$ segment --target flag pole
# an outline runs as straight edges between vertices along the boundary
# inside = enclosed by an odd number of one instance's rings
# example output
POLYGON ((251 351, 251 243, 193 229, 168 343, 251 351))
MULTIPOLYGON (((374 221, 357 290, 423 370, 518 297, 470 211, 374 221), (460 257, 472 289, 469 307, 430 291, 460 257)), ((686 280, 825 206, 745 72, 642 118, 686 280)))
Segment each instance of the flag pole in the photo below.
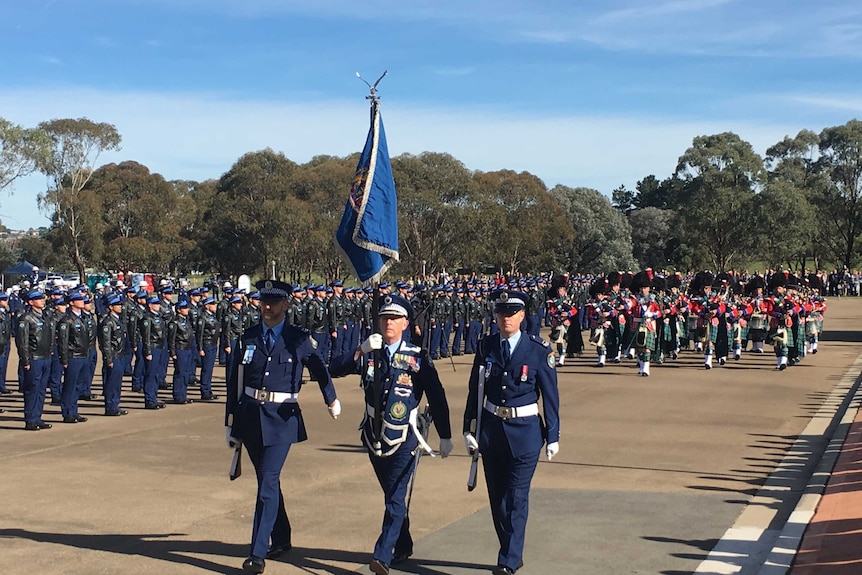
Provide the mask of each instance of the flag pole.
MULTIPOLYGON (((382 395, 382 373, 381 366, 382 350, 375 350, 372 355, 374 366, 373 388, 374 404, 374 416, 372 424, 373 440, 372 448, 377 456, 382 456, 382 445, 383 409, 381 405, 382 395)), ((357 71, 356 76, 369 87, 369 93, 365 98, 370 101, 370 120, 372 124, 379 104, 379 97, 377 93, 377 87, 388 71, 384 72, 373 85, 364 80, 357 71)), ((372 281, 373 290, 372 313, 372 333, 379 333, 379 301, 380 297, 379 282, 379 277, 375 277, 372 281)))

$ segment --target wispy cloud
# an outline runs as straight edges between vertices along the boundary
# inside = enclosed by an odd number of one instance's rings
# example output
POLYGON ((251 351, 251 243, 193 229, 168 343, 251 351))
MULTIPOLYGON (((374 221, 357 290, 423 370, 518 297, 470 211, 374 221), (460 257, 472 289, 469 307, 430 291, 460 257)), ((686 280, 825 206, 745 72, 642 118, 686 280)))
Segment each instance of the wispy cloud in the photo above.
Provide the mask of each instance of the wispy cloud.
POLYGON ((58 66, 63 64, 62 60, 54 56, 46 55, 37 56, 37 60, 42 63, 51 65, 58 66))
POLYGON ((836 95, 798 94, 781 96, 778 98, 787 102, 826 109, 847 111, 858 114, 862 114, 862 98, 857 94, 836 95))
POLYGON ((678 0, 662 3, 645 3, 644 5, 608 11, 598 16, 593 22, 593 24, 627 22, 643 24, 644 20, 648 20, 686 13, 699 13, 715 7, 739 1, 737 0, 678 0))

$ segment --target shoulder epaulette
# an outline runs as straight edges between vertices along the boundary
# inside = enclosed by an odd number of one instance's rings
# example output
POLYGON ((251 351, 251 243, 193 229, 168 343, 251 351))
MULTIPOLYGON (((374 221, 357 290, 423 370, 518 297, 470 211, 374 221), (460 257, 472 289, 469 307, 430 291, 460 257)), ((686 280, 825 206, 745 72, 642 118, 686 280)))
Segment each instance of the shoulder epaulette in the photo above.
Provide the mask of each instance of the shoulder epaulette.
POLYGON ((417 353, 421 352, 421 347, 417 346, 405 341, 402 345, 401 349, 415 353, 417 353))
POLYGON ((534 335, 530 335, 530 340, 544 347, 549 347, 549 343, 544 340, 540 337, 534 335))

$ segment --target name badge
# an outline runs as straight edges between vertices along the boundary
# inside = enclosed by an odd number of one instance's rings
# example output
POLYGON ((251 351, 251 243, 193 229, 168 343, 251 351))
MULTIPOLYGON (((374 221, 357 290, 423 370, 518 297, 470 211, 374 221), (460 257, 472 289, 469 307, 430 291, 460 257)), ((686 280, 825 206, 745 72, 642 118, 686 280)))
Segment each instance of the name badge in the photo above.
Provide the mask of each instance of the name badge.
POLYGON ((254 344, 250 344, 246 349, 242 360, 242 364, 250 364, 252 360, 256 347, 254 344))

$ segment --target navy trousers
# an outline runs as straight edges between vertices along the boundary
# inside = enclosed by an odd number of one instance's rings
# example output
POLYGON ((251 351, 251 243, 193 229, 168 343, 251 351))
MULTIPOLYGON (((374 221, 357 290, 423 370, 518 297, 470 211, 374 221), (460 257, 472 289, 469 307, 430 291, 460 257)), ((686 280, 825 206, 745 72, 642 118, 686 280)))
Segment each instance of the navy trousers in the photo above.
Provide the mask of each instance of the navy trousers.
POLYGON ((157 376, 158 388, 167 388, 167 382, 166 380, 168 367, 170 362, 170 357, 166 347, 160 350, 160 362, 158 366, 157 376))
POLYGON ((451 335, 453 326, 453 322, 447 320, 442 326, 442 332, 440 338, 440 357, 448 357, 450 352, 449 351, 449 342, 451 335))
POLYGON ((439 359, 440 355, 439 351, 441 346, 442 334, 443 333, 441 324, 438 322, 433 322, 431 329, 430 341, 431 355, 432 359, 439 359))
POLYGON ((10 347, 8 344, 5 349, 0 350, 1 355, 0 356, 0 391, 8 391, 6 384, 6 379, 10 347))
POLYGON ((123 363, 123 376, 133 376, 133 370, 132 372, 134 352, 131 343, 127 337, 124 348, 124 352, 122 357, 123 363))
POLYGON ((482 322, 477 320, 468 322, 468 331, 466 339, 466 354, 474 354, 476 349, 478 348, 478 341, 482 326, 482 322))
POLYGON ((528 512, 530 484, 536 468, 541 450, 517 458, 513 457, 507 439, 503 435, 488 446, 482 453, 482 459, 493 522, 500 545, 497 564, 517 570, 522 561, 528 512))
POLYGON ((409 519, 407 514, 406 499, 410 479, 414 471, 414 458, 411 452, 418 442, 411 436, 395 453, 387 457, 378 457, 369 452, 369 458, 384 494, 385 510, 381 531, 374 548, 373 557, 386 564, 391 564, 394 553, 405 554, 413 554, 413 541, 409 531, 409 519))
POLYGON ((105 409, 106 412, 119 410, 121 394, 122 382, 126 363, 123 357, 114 358, 112 367, 103 364, 103 390, 105 409))
POLYGON ((133 372, 131 385, 132 391, 141 391, 143 387, 144 375, 146 362, 144 358, 142 346, 139 344, 136 351, 134 352, 135 362, 133 372))
POLYGON ((29 369, 22 369, 23 374, 24 416, 26 424, 36 424, 40 422, 43 410, 47 387, 51 369, 51 358, 47 359, 31 360, 29 369))
POLYGON ((457 327, 454 327, 454 332, 452 344, 452 351, 453 355, 462 355, 463 351, 463 343, 465 332, 465 321, 459 321, 457 327))
POLYGON ((322 332, 312 332, 312 338, 318 343, 318 350, 328 365, 330 354, 330 334, 322 330, 322 332))
POLYGON ((280 474, 287 457, 291 444, 280 444, 264 447, 260 439, 244 444, 247 452, 256 472, 258 487, 251 542, 251 556, 261 559, 265 557, 271 542, 274 546, 288 544, 291 539, 291 528, 285 508, 283 495, 280 486, 280 474))
POLYGON ((64 371, 55 345, 53 346, 48 383, 48 387, 50 390, 52 401, 61 401, 63 381, 63 373, 64 371))
POLYGON ((203 345, 204 356, 201 359, 201 366, 200 389, 202 395, 208 395, 212 393, 212 378, 218 351, 218 345, 203 345))
POLYGON ((176 352, 176 359, 174 363, 174 369, 172 391, 172 396, 174 400, 183 400, 187 399, 187 389, 192 380, 194 375, 196 351, 178 349, 176 352))
POLYGON ((156 348, 152 350, 151 360, 145 361, 144 371, 143 388, 145 403, 150 405, 158 402, 158 390, 159 386, 158 379, 163 359, 168 354, 166 349, 156 348))
POLYGON ((61 412, 64 418, 73 418, 78 416, 78 400, 83 391, 90 367, 90 362, 88 357, 83 358, 69 358, 68 363, 64 371, 61 398, 61 412))

